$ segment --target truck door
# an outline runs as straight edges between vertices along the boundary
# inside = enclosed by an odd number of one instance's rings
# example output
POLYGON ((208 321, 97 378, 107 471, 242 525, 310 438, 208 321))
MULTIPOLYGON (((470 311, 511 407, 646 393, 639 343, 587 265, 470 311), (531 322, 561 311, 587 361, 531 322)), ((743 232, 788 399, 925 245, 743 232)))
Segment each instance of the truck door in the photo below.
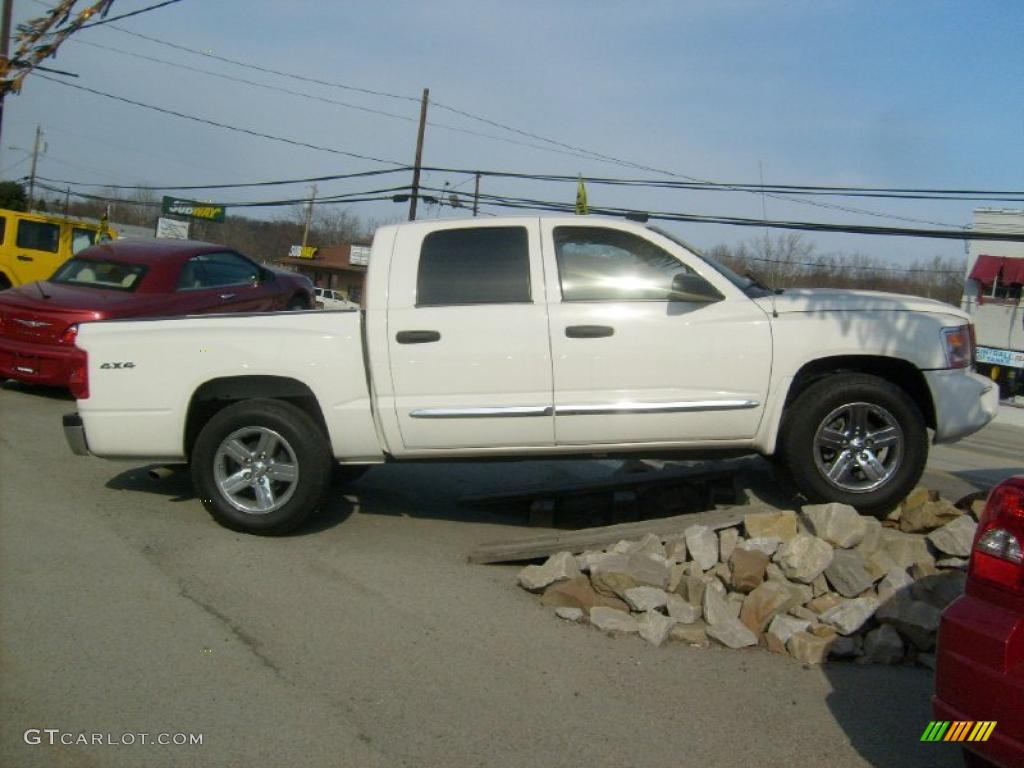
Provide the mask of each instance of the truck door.
POLYGON ((767 314, 722 275, 671 240, 639 226, 621 225, 581 226, 545 221, 542 227, 547 271, 554 383, 556 444, 654 444, 741 440, 753 437, 763 414, 773 349, 767 314))
POLYGON ((388 287, 387 338, 394 407, 404 447, 411 450, 549 446, 553 445, 552 374, 538 220, 528 220, 519 224, 439 225, 400 227, 392 255, 388 287))
POLYGON ((61 224, 12 216, 15 225, 14 260, 12 266, 19 283, 24 283, 48 279, 67 258, 68 252, 61 248, 61 224))

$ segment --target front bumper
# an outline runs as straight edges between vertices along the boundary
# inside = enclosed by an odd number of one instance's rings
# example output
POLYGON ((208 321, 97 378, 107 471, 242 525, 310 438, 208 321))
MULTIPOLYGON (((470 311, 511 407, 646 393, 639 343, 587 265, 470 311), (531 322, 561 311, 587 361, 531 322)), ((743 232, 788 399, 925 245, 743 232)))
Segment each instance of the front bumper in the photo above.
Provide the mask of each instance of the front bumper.
POLYGON ((960 369, 924 371, 924 375, 932 396, 937 422, 933 441, 937 443, 952 442, 980 430, 996 417, 999 405, 998 388, 991 380, 978 374, 960 369))
POLYGON ((77 455, 90 455, 84 427, 81 418, 77 412, 73 413, 65 414, 62 418, 63 427, 66 440, 72 452, 77 455))
POLYGON ((61 345, 33 343, 6 338, 0 338, 0 379, 9 378, 28 383, 48 386, 67 387, 70 371, 71 355, 74 349, 72 345, 61 345))

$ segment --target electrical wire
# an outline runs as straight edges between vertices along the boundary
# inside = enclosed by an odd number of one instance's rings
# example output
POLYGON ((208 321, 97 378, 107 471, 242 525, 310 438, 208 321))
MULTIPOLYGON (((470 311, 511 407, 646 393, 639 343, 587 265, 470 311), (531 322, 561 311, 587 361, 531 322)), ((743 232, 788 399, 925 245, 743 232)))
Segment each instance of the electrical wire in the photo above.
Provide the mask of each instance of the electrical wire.
POLYGON ((167 0, 154 5, 116 16, 85 24, 79 29, 87 29, 135 16, 180 2, 182 0, 167 0))
POLYGON ((412 171, 411 165, 399 168, 364 171, 345 174, 339 174, 291 179, 240 183, 230 183, 203 185, 166 185, 162 186, 144 185, 113 185, 89 182, 78 182, 60 179, 41 178, 52 183, 70 186, 147 191, 182 190, 201 190, 275 186, 303 183, 315 183, 345 179, 368 177, 412 171))

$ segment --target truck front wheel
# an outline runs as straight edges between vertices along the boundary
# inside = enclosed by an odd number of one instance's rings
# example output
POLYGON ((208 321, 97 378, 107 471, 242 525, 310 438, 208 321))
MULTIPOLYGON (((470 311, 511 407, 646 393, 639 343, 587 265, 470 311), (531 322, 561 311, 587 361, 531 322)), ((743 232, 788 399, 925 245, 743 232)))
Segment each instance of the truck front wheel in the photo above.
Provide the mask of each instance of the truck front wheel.
POLYGON ((787 409, 780 441, 782 457, 798 488, 812 502, 844 502, 865 513, 881 515, 895 507, 920 480, 927 458, 927 430, 921 411, 901 388, 876 376, 852 373, 831 376, 808 387, 787 409))
POLYGON ((313 419, 301 409, 283 401, 268 399, 252 399, 233 404, 216 413, 201 430, 194 447, 191 461, 193 482, 205 508, 217 522, 233 530, 262 535, 279 535, 294 529, 324 502, 330 486, 333 461, 327 439, 313 419))

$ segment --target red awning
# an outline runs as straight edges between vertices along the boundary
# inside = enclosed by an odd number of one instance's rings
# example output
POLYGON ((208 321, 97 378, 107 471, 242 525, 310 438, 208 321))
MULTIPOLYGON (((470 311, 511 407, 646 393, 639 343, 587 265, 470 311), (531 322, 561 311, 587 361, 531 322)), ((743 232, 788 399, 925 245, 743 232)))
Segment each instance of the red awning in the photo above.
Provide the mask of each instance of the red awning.
POLYGON ((1024 258, 1006 257, 987 255, 979 255, 968 277, 984 285, 992 285, 998 274, 1000 284, 1024 283, 1024 258))

